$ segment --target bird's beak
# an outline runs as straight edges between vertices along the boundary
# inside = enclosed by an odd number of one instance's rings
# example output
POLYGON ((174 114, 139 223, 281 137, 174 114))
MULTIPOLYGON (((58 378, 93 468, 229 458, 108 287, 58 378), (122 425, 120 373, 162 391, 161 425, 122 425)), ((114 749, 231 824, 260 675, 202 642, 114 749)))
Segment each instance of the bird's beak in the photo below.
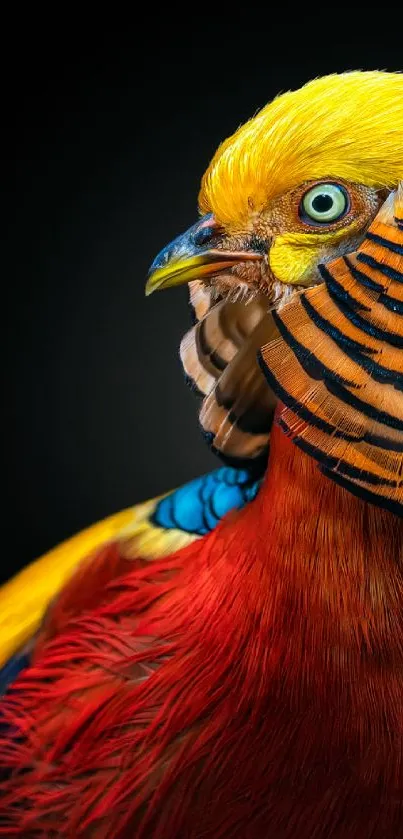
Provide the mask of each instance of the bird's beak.
POLYGON ((219 246, 223 241, 223 232, 217 224, 213 216, 210 214, 203 217, 185 233, 177 238, 160 252, 152 264, 148 276, 145 292, 147 296, 157 290, 185 284, 194 279, 207 279, 240 263, 249 260, 261 260, 262 254, 251 250, 245 251, 226 250, 219 246))

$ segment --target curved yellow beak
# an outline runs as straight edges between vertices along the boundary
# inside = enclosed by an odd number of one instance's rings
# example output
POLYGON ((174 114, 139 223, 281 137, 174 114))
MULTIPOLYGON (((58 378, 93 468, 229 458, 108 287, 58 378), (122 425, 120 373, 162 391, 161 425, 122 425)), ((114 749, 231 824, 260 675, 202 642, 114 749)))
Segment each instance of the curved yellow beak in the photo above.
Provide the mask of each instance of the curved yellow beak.
POLYGON ((157 290, 185 284, 194 279, 206 279, 226 270, 243 261, 261 259, 263 254, 252 251, 231 251, 219 248, 222 240, 222 232, 216 223, 213 215, 207 215, 162 250, 151 265, 145 290, 146 297, 157 290))

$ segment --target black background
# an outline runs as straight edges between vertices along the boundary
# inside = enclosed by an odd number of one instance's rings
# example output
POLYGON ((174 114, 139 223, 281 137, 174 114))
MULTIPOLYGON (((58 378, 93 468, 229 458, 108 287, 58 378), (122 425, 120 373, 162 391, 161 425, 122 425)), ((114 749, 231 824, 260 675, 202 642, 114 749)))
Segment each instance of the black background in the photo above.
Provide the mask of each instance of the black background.
POLYGON ((349 44, 325 30, 290 45, 289 24, 270 28, 256 19, 246 19, 233 28, 206 20, 206 7, 192 7, 194 22, 179 31, 176 19, 169 24, 152 22, 120 34, 96 31, 79 38, 80 23, 70 34, 61 22, 48 35, 38 27, 23 38, 14 30, 5 85, 8 111, 5 133, 11 138, 11 152, 6 161, 9 262, 5 271, 3 322, 5 386, 4 481, 7 496, 4 531, 11 538, 0 569, 3 578, 78 530, 114 512, 173 487, 217 465, 198 433, 196 399, 184 385, 177 353, 180 338, 190 323, 185 289, 143 297, 147 267, 161 247, 196 220, 199 181, 218 143, 280 91, 297 87, 314 76, 351 69, 398 69, 402 62, 397 32, 392 45, 377 33, 371 40, 354 31, 349 44))

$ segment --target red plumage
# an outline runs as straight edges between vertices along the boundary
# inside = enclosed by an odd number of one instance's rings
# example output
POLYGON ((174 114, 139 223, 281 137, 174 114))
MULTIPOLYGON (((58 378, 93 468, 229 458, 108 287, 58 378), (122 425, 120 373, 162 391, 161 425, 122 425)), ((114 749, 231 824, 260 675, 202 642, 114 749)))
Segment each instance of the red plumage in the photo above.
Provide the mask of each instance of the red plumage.
POLYGON ((2 793, 3 836, 115 839, 228 839, 396 839, 403 834, 403 716, 401 706, 403 683, 403 616, 402 612, 403 520, 360 500, 321 475, 318 467, 275 426, 266 480, 255 501, 238 513, 229 515, 210 535, 158 563, 127 564, 112 545, 103 557, 102 595, 82 597, 100 577, 97 562, 74 580, 54 608, 32 666, 20 676, 5 703, 6 719, 19 736, 4 735, 0 748, 2 763, 13 771, 2 793))

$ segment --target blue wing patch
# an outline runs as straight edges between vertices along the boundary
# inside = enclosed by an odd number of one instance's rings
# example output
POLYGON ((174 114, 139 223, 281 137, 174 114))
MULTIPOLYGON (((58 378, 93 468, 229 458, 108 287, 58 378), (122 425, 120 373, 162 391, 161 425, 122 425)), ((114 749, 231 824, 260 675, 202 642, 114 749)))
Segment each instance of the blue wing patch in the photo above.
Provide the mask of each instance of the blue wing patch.
POLYGON ((151 519, 152 523, 159 527, 167 530, 178 529, 192 534, 201 536, 205 535, 215 528, 219 521, 231 510, 242 508, 247 503, 255 498, 263 479, 253 480, 248 470, 223 467, 190 482, 159 501, 151 519))

